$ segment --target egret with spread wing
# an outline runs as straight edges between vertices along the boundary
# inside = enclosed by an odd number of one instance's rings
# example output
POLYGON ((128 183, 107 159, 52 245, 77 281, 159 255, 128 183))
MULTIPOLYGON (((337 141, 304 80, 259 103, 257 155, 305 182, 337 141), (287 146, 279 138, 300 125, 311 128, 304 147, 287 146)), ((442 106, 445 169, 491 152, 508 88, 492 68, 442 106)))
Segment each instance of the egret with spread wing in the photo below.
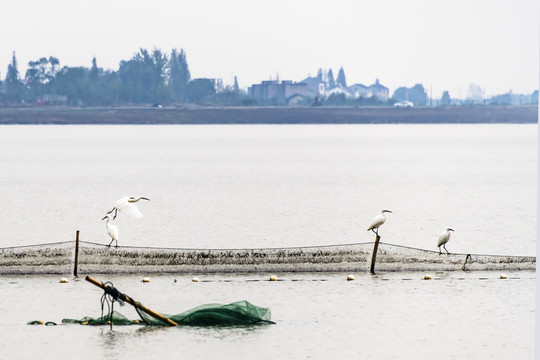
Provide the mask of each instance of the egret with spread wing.
POLYGON ((119 212, 124 213, 129 216, 135 218, 141 218, 143 215, 138 209, 135 203, 141 200, 145 200, 150 201, 150 199, 143 197, 124 196, 115 203, 115 207, 108 213, 112 213, 114 210, 114 215, 113 219, 115 219, 118 213, 119 212))

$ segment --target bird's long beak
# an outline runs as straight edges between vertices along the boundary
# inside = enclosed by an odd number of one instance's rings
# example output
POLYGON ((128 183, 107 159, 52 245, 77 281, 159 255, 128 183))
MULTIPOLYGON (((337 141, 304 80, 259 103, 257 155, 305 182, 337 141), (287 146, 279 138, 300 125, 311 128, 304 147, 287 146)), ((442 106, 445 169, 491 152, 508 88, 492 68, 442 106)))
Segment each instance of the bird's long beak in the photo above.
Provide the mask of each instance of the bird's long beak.
POLYGON ((453 229, 449 228, 447 229, 450 231, 455 231, 453 229))
POLYGON ((101 219, 101 220, 105 220, 108 216, 106 216, 101 219))
POLYGON ((148 201, 150 201, 150 199, 143 197, 140 198, 148 201))

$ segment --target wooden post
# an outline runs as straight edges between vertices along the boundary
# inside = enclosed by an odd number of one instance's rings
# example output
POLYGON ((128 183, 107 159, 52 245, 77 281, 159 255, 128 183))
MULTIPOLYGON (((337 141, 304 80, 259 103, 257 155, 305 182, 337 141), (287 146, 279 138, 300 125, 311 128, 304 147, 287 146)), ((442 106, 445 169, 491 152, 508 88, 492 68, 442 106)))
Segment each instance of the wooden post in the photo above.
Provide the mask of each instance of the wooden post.
POLYGON ((375 274, 375 269, 376 257, 378 249, 380 238, 381 237, 377 234, 376 233, 376 238, 372 255, 371 265, 370 272, 371 274, 375 274))
POLYGON ((76 278, 78 275, 78 262, 79 244, 79 230, 77 230, 76 235, 75 250, 74 265, 74 269, 73 273, 76 278))
POLYGON ((105 285, 99 281, 94 279, 89 276, 86 276, 86 280, 99 287, 106 291, 106 288, 113 289, 117 292, 117 295, 119 299, 126 302, 140 310, 161 321, 171 326, 178 326, 178 324, 172 320, 146 307, 140 303, 134 300, 128 296, 119 292, 119 291, 111 287, 105 285))

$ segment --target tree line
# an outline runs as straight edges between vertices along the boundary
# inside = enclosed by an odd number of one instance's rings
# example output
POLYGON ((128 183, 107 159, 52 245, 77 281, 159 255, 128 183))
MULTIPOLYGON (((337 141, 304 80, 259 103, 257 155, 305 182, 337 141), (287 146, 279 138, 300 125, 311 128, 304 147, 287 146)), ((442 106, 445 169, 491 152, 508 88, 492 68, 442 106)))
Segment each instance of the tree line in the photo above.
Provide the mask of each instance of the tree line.
MULTIPOLYGON (((110 106, 136 104, 155 104, 188 103, 211 104, 227 106, 243 106, 256 105, 256 101, 239 88, 236 76, 232 86, 223 87, 220 79, 192 79, 190 73, 185 51, 174 49, 168 55, 158 49, 149 50, 142 48, 130 59, 121 61, 117 71, 99 69, 95 56, 91 62, 91 67, 77 67, 61 66, 58 58, 51 56, 28 62, 26 73, 22 77, 19 71, 17 59, 14 51, 4 80, 0 80, 0 106, 6 106, 55 104, 77 106, 110 106)), ((359 106, 391 105, 400 101, 411 101, 416 106, 481 105, 500 105, 538 104, 538 90, 529 95, 521 95, 509 93, 484 99, 482 88, 475 84, 471 84, 465 101, 452 99, 446 90, 440 99, 432 100, 421 83, 411 87, 399 87, 387 101, 376 98, 351 98, 341 94, 333 94, 323 99, 304 99, 304 105, 359 106)), ((332 70, 325 74, 330 88, 338 86, 346 88, 347 84, 343 68, 341 68, 335 81, 332 70)), ((318 77, 322 78, 322 70, 319 69, 318 77)))
POLYGON ((222 89, 220 81, 213 79, 192 79, 190 73, 185 51, 173 49, 169 55, 156 48, 151 51, 142 48, 130 59, 121 61, 117 71, 105 70, 99 67, 95 56, 92 60, 90 68, 61 66, 58 58, 51 56, 28 62, 27 70, 23 77, 19 72, 17 59, 14 51, 4 82, 0 80, 0 103, 4 105, 35 104, 53 104, 58 103, 75 106, 106 106, 126 104, 153 104, 194 102, 198 103, 213 102, 236 106, 242 96, 236 78, 233 86, 222 89))

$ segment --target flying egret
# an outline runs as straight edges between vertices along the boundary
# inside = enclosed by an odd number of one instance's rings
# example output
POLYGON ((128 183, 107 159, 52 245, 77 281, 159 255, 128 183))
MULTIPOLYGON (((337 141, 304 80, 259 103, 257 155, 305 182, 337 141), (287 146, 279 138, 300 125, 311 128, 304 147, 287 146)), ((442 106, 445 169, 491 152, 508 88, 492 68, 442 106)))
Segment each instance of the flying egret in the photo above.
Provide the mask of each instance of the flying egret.
POLYGON ((134 218, 141 218, 143 215, 134 204, 140 200, 145 200, 150 201, 150 199, 143 197, 124 196, 115 203, 115 207, 108 213, 112 213, 114 210, 114 215, 113 219, 115 219, 119 211, 127 215, 134 218))
POLYGON ((372 221, 370 225, 367 230, 367 231, 371 230, 372 231, 377 235, 378 235, 378 229, 386 220, 385 212, 391 213, 393 212, 389 210, 382 210, 381 214, 377 215, 372 221))
POLYGON ((116 240, 116 247, 118 247, 118 227, 114 224, 110 223, 110 222, 112 215, 112 210, 101 220, 103 220, 107 219, 106 226, 108 234, 110 235, 112 240, 108 246, 109 248, 114 240, 115 242, 116 240))
POLYGON ((454 230, 450 228, 448 228, 443 232, 442 232, 438 239, 437 246, 439 249, 439 254, 442 254, 441 250, 441 246, 445 249, 448 254, 450 254, 446 248, 445 245, 449 240, 450 238, 450 231, 452 231, 453 233, 454 230))

